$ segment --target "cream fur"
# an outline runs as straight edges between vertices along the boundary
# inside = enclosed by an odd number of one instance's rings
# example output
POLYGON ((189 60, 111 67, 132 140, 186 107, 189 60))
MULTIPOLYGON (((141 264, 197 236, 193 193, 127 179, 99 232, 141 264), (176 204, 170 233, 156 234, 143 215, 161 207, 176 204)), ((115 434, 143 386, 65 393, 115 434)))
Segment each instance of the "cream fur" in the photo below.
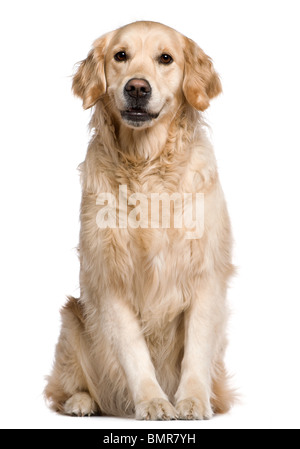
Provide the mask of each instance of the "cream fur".
POLYGON ((211 99, 221 91, 221 85, 210 60, 196 44, 168 27, 150 22, 138 22, 111 33, 97 40, 87 59, 82 62, 74 78, 73 91, 83 99, 85 108, 95 105, 91 126, 93 133, 85 161, 80 167, 82 184, 81 227, 79 251, 81 268, 80 275, 81 294, 79 299, 70 298, 62 312, 62 330, 56 350, 55 364, 44 393, 55 410, 70 414, 89 414, 96 413, 120 416, 136 415, 137 419, 210 419, 214 413, 225 412, 230 408, 234 396, 228 385, 223 360, 226 344, 226 329, 227 317, 226 292, 228 280, 232 273, 230 224, 222 190, 219 181, 214 153, 197 110, 205 110, 211 99), (203 238, 196 240, 186 240, 184 229, 99 229, 95 220, 98 212, 97 197, 101 192, 110 192, 117 197, 119 185, 127 185, 128 193, 205 193, 205 226, 203 238), (134 129, 122 121, 118 112, 122 104, 122 87, 132 76, 147 79, 153 87, 152 111, 163 108, 160 116, 140 129, 134 129), (159 67, 154 55, 167 51, 174 55, 174 63, 169 67, 159 67), (113 62, 113 54, 126 47, 133 58, 126 64, 113 62))

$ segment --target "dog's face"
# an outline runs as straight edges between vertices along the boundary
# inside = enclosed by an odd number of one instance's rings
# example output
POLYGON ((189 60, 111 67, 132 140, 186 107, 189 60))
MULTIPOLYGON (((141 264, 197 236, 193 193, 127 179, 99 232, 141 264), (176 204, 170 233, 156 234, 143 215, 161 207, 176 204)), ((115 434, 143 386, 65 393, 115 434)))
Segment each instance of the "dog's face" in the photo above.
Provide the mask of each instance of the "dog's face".
POLYGON ((182 41, 179 34, 171 30, 164 28, 157 24, 136 24, 118 31, 111 41, 107 51, 106 66, 107 92, 112 100, 114 107, 118 110, 121 117, 126 124, 134 127, 149 126, 175 107, 180 100, 181 90, 183 79, 184 57, 182 49, 182 41))
POLYGON ((143 128, 152 126, 163 117, 168 114, 174 114, 185 99, 194 107, 199 110, 203 110, 208 107, 210 99, 217 95, 221 90, 221 84, 209 58, 195 43, 174 30, 160 24, 151 22, 136 22, 106 35, 96 41, 93 49, 88 56, 81 64, 73 80, 74 93, 83 99, 84 108, 90 108, 102 97, 106 96, 106 105, 117 120, 132 128, 143 128))

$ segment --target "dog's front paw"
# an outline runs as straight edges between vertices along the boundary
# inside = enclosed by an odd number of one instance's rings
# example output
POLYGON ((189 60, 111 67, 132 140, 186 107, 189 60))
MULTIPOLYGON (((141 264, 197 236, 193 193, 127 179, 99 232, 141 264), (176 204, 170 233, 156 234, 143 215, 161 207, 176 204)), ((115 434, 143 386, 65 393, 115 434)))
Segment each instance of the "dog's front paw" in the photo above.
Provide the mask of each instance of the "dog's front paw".
POLYGON ((95 414, 97 410, 97 407, 95 402, 88 393, 82 392, 75 394, 65 402, 64 407, 64 412, 69 415, 78 416, 89 416, 95 414))
POLYGON ((182 400, 176 404, 176 410, 178 415, 178 419, 183 420, 196 420, 211 419, 213 416, 213 412, 210 403, 197 398, 188 398, 183 400, 182 400))
POLYGON ((136 407, 136 420, 148 420, 152 421, 159 420, 157 421, 172 420, 177 420, 177 414, 175 408, 167 400, 160 398, 152 399, 152 400, 139 403, 136 407))

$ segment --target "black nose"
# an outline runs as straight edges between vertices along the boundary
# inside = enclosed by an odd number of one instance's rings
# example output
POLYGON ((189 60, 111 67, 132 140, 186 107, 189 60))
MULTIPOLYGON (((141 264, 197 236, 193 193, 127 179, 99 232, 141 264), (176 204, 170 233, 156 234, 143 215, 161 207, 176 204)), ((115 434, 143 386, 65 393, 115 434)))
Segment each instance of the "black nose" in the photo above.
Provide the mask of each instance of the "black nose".
POLYGON ((131 97, 136 99, 143 98, 148 98, 151 94, 151 87, 148 81, 147 81, 143 79, 132 79, 130 80, 129 80, 125 87, 125 92, 131 97))

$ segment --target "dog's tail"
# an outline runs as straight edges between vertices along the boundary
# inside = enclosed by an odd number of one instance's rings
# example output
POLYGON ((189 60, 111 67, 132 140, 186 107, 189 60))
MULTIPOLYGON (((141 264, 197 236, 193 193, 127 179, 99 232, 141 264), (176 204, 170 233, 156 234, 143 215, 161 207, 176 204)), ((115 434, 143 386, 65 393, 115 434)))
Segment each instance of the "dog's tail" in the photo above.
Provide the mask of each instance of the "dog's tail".
POLYGON ((235 403, 239 401, 239 395, 236 389, 232 388, 230 384, 231 382, 231 376, 227 372, 223 361, 215 363, 214 369, 212 387, 212 398, 211 400, 214 413, 219 414, 224 414, 228 412, 232 407, 235 403))

